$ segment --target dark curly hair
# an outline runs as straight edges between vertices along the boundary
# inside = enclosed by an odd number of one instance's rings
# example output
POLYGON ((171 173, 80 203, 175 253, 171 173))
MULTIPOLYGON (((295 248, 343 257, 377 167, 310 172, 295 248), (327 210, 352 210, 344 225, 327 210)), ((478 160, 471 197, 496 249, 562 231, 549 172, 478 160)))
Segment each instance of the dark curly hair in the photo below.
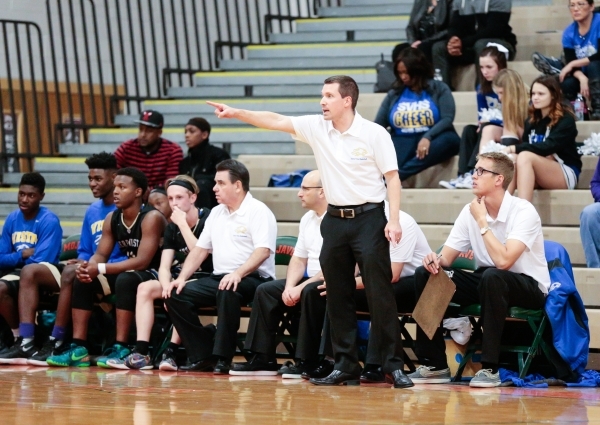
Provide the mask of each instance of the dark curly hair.
POLYGON ((94 169, 113 170, 117 169, 117 161, 115 156, 111 153, 103 152, 99 152, 101 153, 94 154, 85 160, 85 164, 87 165, 89 169, 94 169))
MULTIPOLYGON (((571 105, 564 101, 558 79, 554 76, 542 75, 535 79, 531 85, 530 94, 530 100, 533 89, 533 87, 536 83, 544 86, 549 90, 551 97, 550 109, 549 116, 551 120, 549 125, 553 126, 566 114, 574 115, 571 105)), ((542 119, 542 111, 534 108, 532 104, 529 105, 529 115, 531 123, 534 124, 542 119)))
POLYGON ((45 190, 45 185, 46 183, 44 177, 40 173, 36 172, 32 172, 28 173, 24 173, 18 186, 28 185, 32 186, 38 189, 39 193, 43 194, 45 190))

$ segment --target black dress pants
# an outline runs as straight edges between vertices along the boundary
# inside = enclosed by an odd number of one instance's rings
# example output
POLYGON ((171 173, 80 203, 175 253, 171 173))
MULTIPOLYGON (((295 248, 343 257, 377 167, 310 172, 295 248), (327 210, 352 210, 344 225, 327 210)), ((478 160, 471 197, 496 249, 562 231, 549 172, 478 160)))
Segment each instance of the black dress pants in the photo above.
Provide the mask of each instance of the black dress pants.
POLYGON ((257 273, 252 273, 241 280, 236 291, 231 290, 219 290, 218 287, 223 275, 214 275, 188 282, 179 295, 174 289, 170 297, 166 301, 168 311, 174 326, 177 330, 187 351, 189 360, 195 362, 208 358, 212 354, 231 360, 234 356, 241 315, 240 308, 248 304, 253 298, 257 287, 268 279, 260 278, 257 273), (217 329, 216 334, 202 325, 198 317, 197 309, 201 307, 212 307, 216 306, 218 312, 217 329))
POLYGON ((320 297, 319 292, 316 288, 324 282, 319 281, 308 284, 302 291, 300 303, 290 307, 283 302, 282 295, 285 289, 285 279, 263 283, 257 288, 252 307, 252 311, 245 342, 245 348, 255 353, 265 354, 271 356, 275 354, 277 342, 276 337, 278 327, 284 313, 293 314, 300 313, 296 354, 296 358, 311 361, 318 361, 320 337, 326 309, 325 300, 321 302, 314 302, 308 298, 320 297))
MULTIPOLYGON (((482 363, 497 364, 499 360, 501 340, 508 308, 516 306, 529 309, 538 309, 543 308, 545 301, 545 296, 539 288, 537 282, 529 276, 495 268, 488 267, 478 269, 472 273, 457 269, 446 268, 453 271, 452 279, 456 286, 456 291, 451 301, 464 306, 477 303, 481 305, 481 315, 484 332, 482 339, 482 363)), ((417 328, 416 354, 422 364, 439 368, 448 368, 445 352, 445 344, 442 333, 444 329, 440 326, 431 341, 418 325, 417 328)), ((415 273, 415 284, 418 300, 431 274, 424 267, 418 267, 415 273)))
POLYGON ((354 276, 355 265, 358 263, 365 287, 365 291, 371 314, 371 331, 369 343, 381 362, 383 371, 387 373, 403 368, 403 353, 398 322, 393 288, 390 282, 392 276, 388 242, 384 235, 384 229, 387 223, 383 208, 375 208, 349 219, 341 218, 326 214, 321 224, 321 233, 323 237, 323 244, 320 256, 320 262, 327 287, 327 309, 331 327, 331 339, 335 362, 335 369, 356 375, 361 373, 356 344, 357 325, 355 296, 356 288, 354 276))
MULTIPOLYGON (((413 311, 416 304, 414 276, 407 276, 392 284, 398 313, 409 313, 413 311)), ((355 297, 356 307, 357 311, 365 312, 369 312, 369 308, 365 289, 356 290, 355 297)), ((333 356, 330 340, 331 337, 329 329, 330 327, 328 323, 324 332, 322 338, 327 339, 321 343, 323 347, 322 354, 328 356, 333 356)), ((373 349, 369 342, 367 350, 366 364, 375 365, 380 365, 381 360, 378 353, 373 349)), ((312 292, 321 293, 316 288, 312 292)), ((320 302, 325 306, 325 299, 320 302)), ((397 338, 402 339, 401 332, 397 338)), ((309 297, 312 300, 316 297, 309 297)))

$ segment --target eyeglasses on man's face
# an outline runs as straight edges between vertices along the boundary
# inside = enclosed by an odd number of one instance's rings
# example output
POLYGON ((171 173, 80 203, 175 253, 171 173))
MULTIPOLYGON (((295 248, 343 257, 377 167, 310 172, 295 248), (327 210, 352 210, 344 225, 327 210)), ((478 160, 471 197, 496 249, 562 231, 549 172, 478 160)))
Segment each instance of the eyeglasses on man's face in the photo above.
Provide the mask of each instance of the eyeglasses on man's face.
POLYGON ((568 6, 569 9, 582 9, 590 5, 586 2, 580 2, 578 3, 570 3, 568 6))
POLYGON ((500 175, 499 173, 480 167, 479 167, 474 170, 477 175, 478 176, 482 176, 484 172, 486 172, 495 175, 500 175))

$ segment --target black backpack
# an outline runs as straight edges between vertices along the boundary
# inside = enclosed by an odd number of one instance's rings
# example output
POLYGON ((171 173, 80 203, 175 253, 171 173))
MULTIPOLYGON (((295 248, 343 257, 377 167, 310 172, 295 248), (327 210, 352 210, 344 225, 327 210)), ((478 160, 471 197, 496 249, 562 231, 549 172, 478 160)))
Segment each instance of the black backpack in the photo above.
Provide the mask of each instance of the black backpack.
POLYGON ((377 80, 374 86, 374 93, 387 93, 392 87, 392 86, 396 80, 393 70, 393 63, 389 61, 384 60, 384 55, 382 52, 381 56, 381 60, 375 64, 375 68, 377 72, 377 80))

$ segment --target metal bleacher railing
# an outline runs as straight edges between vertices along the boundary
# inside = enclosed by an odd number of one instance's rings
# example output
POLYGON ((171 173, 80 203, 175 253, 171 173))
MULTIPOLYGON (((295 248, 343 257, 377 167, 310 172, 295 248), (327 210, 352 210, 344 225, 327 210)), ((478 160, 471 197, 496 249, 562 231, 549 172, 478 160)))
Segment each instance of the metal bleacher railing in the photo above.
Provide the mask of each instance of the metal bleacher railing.
POLYGON ((52 156, 58 153, 58 145, 75 134, 87 143, 87 130, 96 127, 112 127, 115 113, 137 114, 144 100, 167 98, 168 88, 193 86, 195 72, 218 70, 219 61, 225 59, 244 59, 246 45, 265 43, 269 33, 288 33, 294 30, 293 19, 314 17, 319 6, 340 6, 339 0, 46 0, 47 23, 1 20, 0 47, 6 79, 0 80, 0 110, 3 114, 1 160, 1 172, 19 172, 19 160, 31 162, 34 156, 52 156))

